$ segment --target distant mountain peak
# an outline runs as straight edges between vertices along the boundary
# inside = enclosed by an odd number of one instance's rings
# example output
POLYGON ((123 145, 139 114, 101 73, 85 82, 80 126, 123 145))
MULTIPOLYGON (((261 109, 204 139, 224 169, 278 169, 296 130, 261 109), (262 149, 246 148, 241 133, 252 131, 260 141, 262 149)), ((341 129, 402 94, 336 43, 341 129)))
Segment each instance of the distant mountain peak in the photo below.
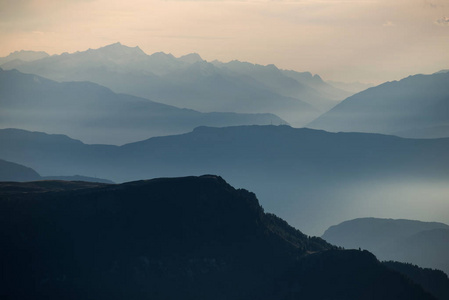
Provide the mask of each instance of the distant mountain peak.
POLYGON ((40 59, 47 57, 49 57, 49 54, 43 51, 39 51, 19 50, 21 51, 17 51, 11 52, 8 56, 1 58, 0 59, 0 64, 15 60, 25 61, 28 62, 40 59))
POLYGON ((134 47, 130 47, 122 44, 119 42, 117 42, 112 44, 101 47, 97 49, 92 50, 95 51, 100 51, 110 53, 119 54, 123 54, 146 55, 138 46, 134 47))
POLYGON ((277 66, 273 64, 269 64, 265 66, 270 69, 278 70, 277 66))
POLYGON ((200 62, 204 61, 198 53, 191 53, 186 55, 185 55, 178 58, 178 60, 179 60, 190 63, 200 62))
POLYGON ((316 74, 312 76, 314 77, 313 78, 317 80, 323 81, 321 77, 317 74, 316 74))
POLYGON ((150 57, 158 59, 175 59, 175 57, 170 53, 167 54, 167 53, 160 51, 161 52, 156 52, 150 55, 150 57))

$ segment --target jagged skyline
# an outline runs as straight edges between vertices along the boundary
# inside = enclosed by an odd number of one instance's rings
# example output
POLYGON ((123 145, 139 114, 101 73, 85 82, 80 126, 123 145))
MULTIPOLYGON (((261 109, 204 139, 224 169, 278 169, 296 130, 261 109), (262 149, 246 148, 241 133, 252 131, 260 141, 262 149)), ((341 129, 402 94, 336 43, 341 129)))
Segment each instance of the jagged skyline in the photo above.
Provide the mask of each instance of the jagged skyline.
POLYGON ((126 2, 98 0, 26 0, 0 3, 0 36, 2 40, 0 47, 0 57, 17 50, 28 50, 45 51, 50 54, 70 53, 103 46, 117 41, 129 46, 139 46, 145 53, 164 52, 179 56, 194 52, 198 53, 206 60, 230 61, 234 59, 261 64, 274 64, 280 68, 307 71, 318 74, 327 80, 368 82, 375 83, 400 79, 411 74, 422 73, 432 73, 449 67, 449 6, 444 0, 378 1, 361 0, 351 1, 259 1, 255 0, 243 1, 163 1, 159 0, 126 2))

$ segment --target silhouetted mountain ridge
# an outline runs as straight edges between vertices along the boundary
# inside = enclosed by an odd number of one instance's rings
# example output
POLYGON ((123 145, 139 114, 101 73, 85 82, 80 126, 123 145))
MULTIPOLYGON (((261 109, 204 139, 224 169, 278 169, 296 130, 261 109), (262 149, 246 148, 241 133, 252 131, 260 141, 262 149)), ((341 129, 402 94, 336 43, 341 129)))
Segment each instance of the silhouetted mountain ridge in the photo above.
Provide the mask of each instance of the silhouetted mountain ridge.
POLYGON ((88 145, 56 136, 28 132, 20 130, 0 130, 0 157, 31 167, 43 175, 65 175, 82 174, 87 176, 106 178, 119 182, 144 178, 171 177, 216 173, 226 177, 230 183, 238 187, 246 187, 256 192, 264 207, 308 233, 322 233, 326 228, 342 219, 349 219, 361 213, 385 212, 387 206, 389 215, 406 216, 414 214, 424 216, 435 214, 447 219, 446 181, 449 176, 448 154, 449 139, 425 140, 406 139, 378 134, 350 133, 332 133, 309 129, 297 129, 287 126, 239 126, 222 128, 200 127, 186 134, 153 138, 119 147, 108 145, 88 145), (422 190, 430 189, 433 197, 422 201, 422 190), (404 203, 411 203, 406 212, 402 209, 404 203), (347 207, 354 208, 350 212, 347 207))
MULTIPOLYGON (((83 187, 79 184, 56 182, 45 182, 47 189, 41 183, 41 190, 22 192, 28 184, 17 183, 18 190, 14 191, 12 183, 7 183, 6 194, 0 182, 0 236, 6 246, 1 257, 3 281, 0 294, 9 299, 79 299, 84 298, 111 299, 327 299, 331 295, 336 299, 435 299, 397 273, 392 272, 378 262, 372 254, 359 251, 328 250, 334 248, 320 238, 309 238, 274 216, 265 214, 254 194, 244 190, 236 190, 219 177, 208 175, 199 177, 171 178, 132 182, 119 185, 92 185, 83 187), (338 282, 327 280, 335 277, 339 278, 338 282)), ((34 188, 37 183, 28 183, 34 188)))

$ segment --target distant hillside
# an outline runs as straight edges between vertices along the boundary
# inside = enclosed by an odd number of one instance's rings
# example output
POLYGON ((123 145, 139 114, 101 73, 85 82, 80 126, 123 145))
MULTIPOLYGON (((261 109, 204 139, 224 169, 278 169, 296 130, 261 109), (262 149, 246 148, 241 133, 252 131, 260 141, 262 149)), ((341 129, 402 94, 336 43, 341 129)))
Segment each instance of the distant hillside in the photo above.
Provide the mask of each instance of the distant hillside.
POLYGON ((321 234, 326 228, 342 219, 351 219, 361 214, 386 216, 429 219, 436 215, 441 220, 449 220, 449 207, 447 201, 449 170, 449 139, 427 140, 415 140, 375 134, 353 133, 331 133, 308 129, 297 129, 286 126, 238 126, 222 128, 200 127, 187 134, 153 138, 119 147, 108 145, 87 145, 64 136, 10 129, 0 130, 0 157, 32 167, 43 175, 65 175, 82 174, 86 176, 106 178, 118 182, 147 178, 195 175, 214 173, 224 175, 234 186, 250 188, 257 194, 264 207, 308 233, 321 234), (424 198, 428 193, 433 196, 424 198))
POLYGON ((449 274, 449 237, 449 225, 435 222, 424 222, 408 220, 378 219, 376 218, 362 218, 344 222, 338 225, 330 227, 323 235, 322 237, 329 242, 349 249, 361 247, 372 252, 381 260, 392 260, 416 264, 422 267, 439 269, 449 274))
POLYGON ((46 182, 35 191, 36 184, 31 182, 29 191, 23 192, 29 184, 17 183, 16 187, 10 183, 0 185, 0 239, 4 242, 0 259, 2 279, 1 297, 5 299, 155 299, 261 299, 342 299, 427 300, 435 299, 404 276, 385 267, 370 252, 336 250, 320 238, 308 237, 275 216, 264 213, 254 194, 244 190, 236 190, 219 177, 210 175, 199 177, 190 177, 131 182, 119 185, 82 186, 78 183, 46 182))
POLYGON ((0 159, 0 181, 29 181, 38 180, 42 177, 34 170, 25 166, 11 162, 0 159))
POLYGON ((148 56, 139 47, 129 47, 117 43, 100 48, 68 54, 57 55, 30 62, 17 61, 0 64, 0 67, 6 70, 16 69, 22 72, 34 74, 58 81, 90 81, 107 87, 118 93, 124 93, 153 100, 162 103, 182 108, 192 109, 203 112, 268 113, 274 113, 295 126, 303 126, 348 96, 352 94, 327 84, 317 76, 313 77, 307 72, 282 71, 272 65, 268 66, 255 65, 236 61, 224 64, 217 62, 209 63, 194 53, 179 58, 160 52, 148 56))
POLYGON ((79 175, 69 176, 47 176, 43 177, 39 175, 36 171, 28 167, 18 164, 0 159, 0 181, 22 182, 42 180, 53 180, 76 181, 92 182, 105 183, 112 184, 113 182, 109 180, 100 178, 83 176, 79 175))
POLYGON ((182 133, 187 132, 198 126, 205 125, 219 126, 240 125, 253 125, 284 124, 287 122, 272 114, 201 113, 196 111, 179 108, 124 94, 117 94, 106 88, 89 82, 65 82, 61 83, 49 80, 39 76, 21 73, 15 70, 11 71, 4 71, 0 69, 0 128, 21 128, 36 131, 66 134, 89 143, 98 143, 121 144, 138 141, 153 136, 182 133))
POLYGON ((311 128, 322 129, 335 132, 339 131, 385 133, 414 138, 426 138, 449 137, 449 73, 437 73, 439 74, 410 76, 399 81, 388 82, 361 92, 348 98, 329 111, 307 125, 311 128))

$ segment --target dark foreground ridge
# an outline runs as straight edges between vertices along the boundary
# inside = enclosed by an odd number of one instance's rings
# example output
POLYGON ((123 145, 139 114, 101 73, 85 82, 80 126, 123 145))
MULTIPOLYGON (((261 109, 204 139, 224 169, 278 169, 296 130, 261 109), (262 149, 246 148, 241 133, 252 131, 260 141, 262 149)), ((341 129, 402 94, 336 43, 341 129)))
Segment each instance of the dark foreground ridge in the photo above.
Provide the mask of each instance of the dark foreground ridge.
POLYGON ((254 194, 244 190, 236 190, 220 177, 208 176, 137 181, 118 185, 68 183, 47 181, 40 183, 0 183, 0 238, 2 242, 0 298, 7 299, 290 299, 434 299, 404 276, 385 268, 370 252, 339 250, 321 239, 306 236, 276 216, 264 213, 254 194))

